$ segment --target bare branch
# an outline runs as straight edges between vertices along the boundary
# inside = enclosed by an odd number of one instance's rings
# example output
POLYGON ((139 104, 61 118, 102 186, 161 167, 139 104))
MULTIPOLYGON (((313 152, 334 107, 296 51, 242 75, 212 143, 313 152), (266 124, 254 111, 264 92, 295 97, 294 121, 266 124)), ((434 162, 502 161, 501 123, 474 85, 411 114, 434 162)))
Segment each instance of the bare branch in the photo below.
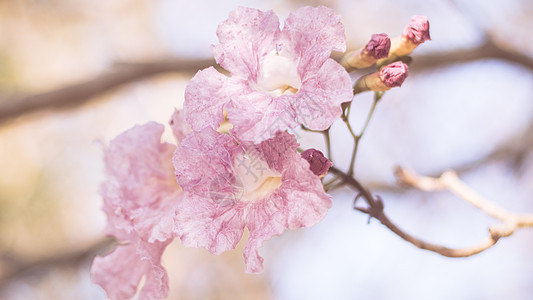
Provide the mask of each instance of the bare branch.
MULTIPOLYGON (((476 244, 468 247, 455 249, 427 242, 408 233, 401 229, 391 221, 384 211, 384 205, 379 197, 376 199, 371 192, 352 176, 348 175, 335 167, 331 167, 330 172, 342 178, 343 182, 359 192, 356 200, 363 197, 369 208, 365 208, 357 207, 354 200, 354 208, 364 213, 368 214, 379 221, 390 230, 401 238, 419 248, 437 253, 447 257, 468 257, 482 252, 496 244, 500 238, 511 235, 516 227, 517 223, 505 223, 499 226, 494 226, 489 229, 489 237, 476 244)), ((433 188, 438 189, 442 187, 441 183, 432 182, 423 177, 419 184, 425 188, 433 188)))
POLYGON ((74 107, 82 104, 100 95, 123 85, 149 77, 163 73, 172 72, 194 72, 207 67, 215 65, 214 59, 200 60, 187 60, 175 59, 146 63, 118 64, 109 71, 104 73, 97 77, 83 82, 48 92, 32 95, 0 100, 0 124, 9 119, 17 117, 26 113, 44 109, 54 109, 74 107))
POLYGON ((473 206, 479 209, 488 215, 499 220, 516 228, 533 226, 533 214, 518 214, 510 212, 494 204, 483 197, 460 180, 456 173, 452 171, 446 171, 438 178, 429 177, 417 175, 413 172, 401 168, 397 168, 396 175, 401 182, 415 187, 424 191, 433 191, 447 189, 473 206))
POLYGON ((530 57, 520 53, 504 49, 497 45, 489 39, 477 48, 430 54, 426 55, 416 55, 411 64, 410 71, 421 71, 449 65, 452 64, 457 64, 486 59, 496 59, 509 62, 520 65, 528 69, 533 71, 533 59, 530 57))
MULTIPOLYGON (((36 110, 75 107, 88 101, 119 86, 147 78, 159 74, 169 72, 194 72, 207 67, 216 65, 214 59, 197 60, 167 59, 167 60, 144 63, 138 63, 122 64, 95 78, 73 85, 40 94, 4 99, 0 102, 0 124, 8 120, 36 110)), ((490 58, 498 59, 521 65, 533 71, 533 60, 527 56, 506 50, 489 41, 476 48, 424 55, 416 55, 410 70, 419 71, 449 65, 490 58)), ((337 60, 342 59, 342 54, 334 53, 333 58, 337 60)))
POLYGON ((7 284, 11 279, 33 273, 37 270, 41 270, 48 271, 53 268, 57 268, 63 266, 67 267, 76 266, 91 258, 95 255, 115 244, 115 240, 110 238, 106 238, 97 241, 89 247, 64 253, 56 253, 48 257, 43 258, 31 261, 27 261, 17 257, 11 257, 4 255, 2 262, 3 269, 0 275, 0 288, 7 284))

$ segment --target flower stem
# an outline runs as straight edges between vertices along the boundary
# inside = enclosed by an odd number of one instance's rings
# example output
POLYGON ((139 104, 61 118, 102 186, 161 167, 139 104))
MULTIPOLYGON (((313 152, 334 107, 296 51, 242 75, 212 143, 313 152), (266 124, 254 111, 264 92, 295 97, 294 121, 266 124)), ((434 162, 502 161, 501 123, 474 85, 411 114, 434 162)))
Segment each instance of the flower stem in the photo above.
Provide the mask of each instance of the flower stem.
POLYGON ((351 106, 348 106, 347 112, 341 116, 348 129, 354 140, 354 146, 351 159, 350 165, 347 173, 349 176, 353 175, 356 157, 360 141, 366 131, 366 130, 375 111, 377 104, 384 94, 384 92, 375 92, 374 96, 374 100, 371 108, 364 124, 359 134, 355 134, 348 119, 350 111, 351 106))

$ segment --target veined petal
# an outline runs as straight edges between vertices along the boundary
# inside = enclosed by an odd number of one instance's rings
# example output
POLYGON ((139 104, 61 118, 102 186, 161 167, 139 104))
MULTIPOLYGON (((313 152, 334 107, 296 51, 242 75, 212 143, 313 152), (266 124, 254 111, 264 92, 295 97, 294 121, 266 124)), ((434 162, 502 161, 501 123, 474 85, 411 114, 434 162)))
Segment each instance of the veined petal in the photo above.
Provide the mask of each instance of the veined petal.
POLYGON ((308 6, 299 9, 291 13, 285 21, 282 33, 282 43, 288 43, 287 51, 292 51, 292 55, 299 58, 298 72, 302 75, 307 72, 313 72, 319 69, 325 61, 329 58, 332 51, 344 52, 346 48, 344 29, 340 16, 335 14, 334 10, 321 6, 315 8, 308 6))
POLYGON ((124 245, 120 245, 110 254, 104 257, 96 257, 91 267, 91 275, 93 282, 99 285, 105 290, 108 297, 113 300, 118 299, 129 299, 135 295, 142 277, 146 275, 146 280, 144 285, 141 290, 139 299, 164 299, 168 294, 168 277, 165 269, 161 266, 160 262, 162 253, 168 243, 157 243, 150 246, 150 250, 138 252, 139 247, 134 244, 124 245))
POLYGON ((176 139, 178 145, 180 144, 183 139, 188 133, 192 131, 192 129, 190 125, 186 122, 184 112, 180 110, 175 109, 173 113, 169 122, 170 127, 171 127, 173 134, 176 139))
POLYGON ((275 49, 275 42, 280 34, 279 19, 273 11, 264 12, 256 9, 250 8, 240 7, 231 12, 228 19, 219 25, 217 32, 220 44, 213 46, 214 57, 219 64, 234 75, 253 80, 257 79, 259 68, 258 62, 260 57, 275 49))
POLYGON ((216 130, 224 119, 223 110, 223 106, 229 101, 226 90, 228 77, 219 73, 214 67, 210 67, 200 71, 191 79, 185 90, 185 98, 183 110, 187 121, 191 126, 193 130, 200 130, 208 127, 216 130))
POLYGON ((252 141, 258 143, 273 137, 277 132, 298 126, 291 105, 292 96, 283 95, 276 98, 264 93, 258 92, 249 89, 242 91, 243 95, 235 98, 227 106, 228 118, 234 127, 231 131, 237 138, 246 141, 252 141))
MULTIPOLYGON (((180 197, 181 189, 175 181, 172 163, 172 155, 176 146, 161 142, 161 137, 164 129, 163 125, 152 122, 141 126, 136 126, 115 138, 105 150, 104 158, 106 165, 106 180, 102 183, 100 191, 104 201, 103 209, 108 218, 107 234, 115 235, 117 229, 129 232, 134 229, 140 221, 145 222, 143 215, 149 216, 155 214, 168 212, 168 207, 180 197)), ((158 225, 158 219, 153 219, 154 223, 146 224, 140 226, 150 230, 139 232, 146 241, 150 238, 151 227, 158 225)))
POLYGON ((124 299, 132 297, 135 293, 142 277, 146 275, 146 280, 140 294, 140 299, 164 299, 168 293, 168 280, 166 272, 160 263, 162 252, 175 236, 174 229, 175 208, 182 195, 181 189, 176 182, 172 165, 172 156, 175 146, 161 141, 164 125, 152 122, 141 126, 136 126, 115 138, 105 150, 104 156, 106 165, 106 179, 101 186, 101 191, 104 201, 103 209, 108 218, 107 233, 116 237, 123 245, 119 245, 111 255, 94 258, 92 269, 92 277, 94 282, 102 286, 111 299, 124 299))
POLYGON ((341 114, 341 103, 352 101, 353 93, 350 77, 343 67, 332 59, 327 59, 317 72, 309 77, 305 78, 299 93, 298 101, 294 103, 295 114, 298 118, 298 121, 307 127, 314 130, 326 130, 341 114))

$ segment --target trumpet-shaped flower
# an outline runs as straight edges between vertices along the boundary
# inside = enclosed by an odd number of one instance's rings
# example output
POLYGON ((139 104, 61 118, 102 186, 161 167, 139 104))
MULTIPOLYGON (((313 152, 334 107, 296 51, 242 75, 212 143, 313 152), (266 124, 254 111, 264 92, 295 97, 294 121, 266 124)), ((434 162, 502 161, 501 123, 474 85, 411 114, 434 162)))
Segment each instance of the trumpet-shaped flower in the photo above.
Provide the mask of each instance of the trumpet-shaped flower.
POLYGON ((258 250, 264 242, 273 236, 281 234, 285 229, 295 229, 313 225, 322 219, 331 205, 330 197, 324 192, 320 179, 310 170, 309 163, 296 152, 297 143, 295 137, 285 132, 278 132, 275 137, 258 144, 243 142, 237 143, 230 135, 219 133, 209 127, 188 135, 176 150, 174 158, 177 181, 187 195, 179 204, 177 209, 176 224, 177 232, 185 246, 194 247, 203 247, 216 254, 235 248, 247 226, 250 235, 243 250, 247 273, 260 272, 264 268, 258 250))
MULTIPOLYGON (((141 126, 137 126, 116 137, 105 150, 105 160, 107 177, 101 187, 101 194, 104 200, 104 210, 108 219, 106 233, 115 237, 120 243, 112 253, 104 257, 96 257, 91 268, 93 281, 103 287, 110 299, 124 299, 132 297, 136 292, 142 277, 145 276, 145 283, 140 293, 140 299, 161 299, 166 297, 168 292, 168 281, 167 274, 160 262, 163 251, 175 236, 174 219, 176 204, 184 195, 176 182, 172 162, 172 156, 176 146, 160 141, 164 129, 163 125, 152 122, 141 126)), ((179 121, 179 114, 175 113, 173 120, 179 121)))
POLYGON ((240 140, 259 142, 271 138, 278 132, 303 124, 310 129, 321 130, 327 129, 341 113, 341 103, 351 101, 353 96, 350 78, 345 69, 329 57, 332 51, 345 51, 344 29, 339 16, 334 14, 333 10, 325 7, 303 7, 290 14, 281 31, 278 17, 271 11, 265 12, 254 9, 241 7, 230 13, 229 19, 219 25, 217 33, 220 43, 212 47, 216 61, 231 73, 230 77, 222 74, 212 67, 198 72, 186 88, 184 108, 187 120, 195 131, 208 127, 216 130, 224 119, 223 111, 227 111, 227 117, 233 126, 230 133, 240 140))

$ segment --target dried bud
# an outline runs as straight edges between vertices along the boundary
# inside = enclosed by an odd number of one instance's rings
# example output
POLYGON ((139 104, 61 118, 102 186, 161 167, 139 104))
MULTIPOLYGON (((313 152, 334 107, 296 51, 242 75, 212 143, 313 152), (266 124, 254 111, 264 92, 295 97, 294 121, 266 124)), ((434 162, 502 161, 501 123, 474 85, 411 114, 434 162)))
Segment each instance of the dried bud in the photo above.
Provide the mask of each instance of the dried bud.
POLYGON ((379 59, 388 57, 391 44, 390 38, 384 33, 379 34, 373 34, 370 41, 362 48, 360 49, 346 54, 341 62, 343 66, 357 69, 364 68, 368 67, 372 65, 379 59))
POLYGON ((321 151, 312 148, 308 149, 301 153, 302 158, 306 159, 310 165, 310 169, 315 175, 320 176, 324 176, 332 165, 332 163, 325 157, 321 151))
POLYGON ((383 68, 379 71, 362 77, 357 81, 354 87, 354 92, 359 93, 367 91, 386 91, 392 88, 401 86, 404 81, 408 75, 408 66, 404 63, 400 61, 388 65, 383 68))
POLYGON ((419 15, 415 15, 408 24, 405 28, 403 32, 402 37, 408 40, 417 45, 421 44, 427 40, 431 40, 429 30, 429 22, 426 16, 419 15))

